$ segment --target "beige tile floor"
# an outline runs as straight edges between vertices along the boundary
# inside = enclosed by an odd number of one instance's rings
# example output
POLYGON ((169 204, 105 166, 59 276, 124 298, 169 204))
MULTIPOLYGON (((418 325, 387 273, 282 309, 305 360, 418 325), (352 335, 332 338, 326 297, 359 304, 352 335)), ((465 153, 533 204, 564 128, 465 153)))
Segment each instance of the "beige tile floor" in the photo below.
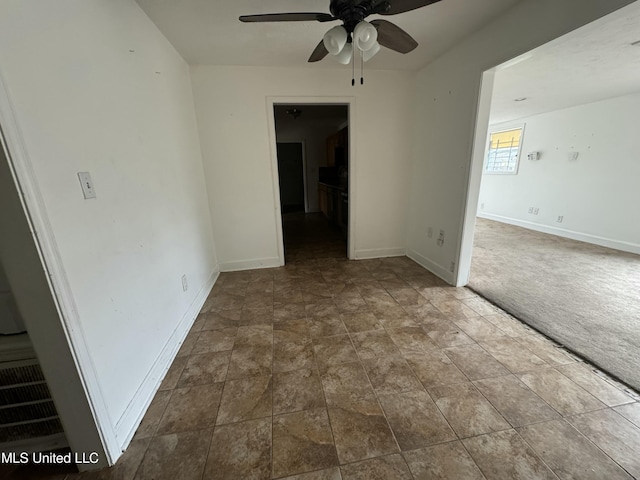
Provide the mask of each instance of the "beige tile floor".
POLYGON ((401 479, 531 479, 542 478, 611 479, 640 477, 640 405, 635 394, 484 301, 468 289, 449 287, 406 257, 353 262, 319 255, 282 268, 221 274, 146 415, 129 449, 115 468, 101 472, 101 478, 173 479, 261 479, 282 478, 302 480, 401 479))
POLYGON ((304 249, 288 248, 287 267, 221 274, 175 359, 127 451, 113 468, 78 476, 54 471, 45 478, 158 479, 250 479, 344 480, 361 479, 607 479, 640 478, 640 397, 466 289, 450 287, 406 257, 346 262, 343 242, 329 235, 304 249))

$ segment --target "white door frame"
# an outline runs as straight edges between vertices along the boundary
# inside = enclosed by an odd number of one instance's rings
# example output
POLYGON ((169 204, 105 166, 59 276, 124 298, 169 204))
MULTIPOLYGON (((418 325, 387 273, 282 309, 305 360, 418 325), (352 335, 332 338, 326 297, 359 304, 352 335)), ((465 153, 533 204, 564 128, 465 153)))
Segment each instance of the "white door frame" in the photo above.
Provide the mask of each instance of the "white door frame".
POLYGON ((273 208, 276 230, 279 262, 281 266, 285 264, 284 249, 278 174, 275 121, 274 116, 274 105, 283 104, 310 105, 314 106, 331 105, 344 105, 348 107, 349 143, 349 200, 347 250, 347 257, 355 260, 356 230, 357 176, 356 137, 354 126, 356 118, 356 101, 354 96, 334 97, 312 96, 286 97, 269 96, 266 101, 269 140, 271 152, 272 179, 273 185, 273 197, 274 203, 273 208))
MULTIPOLYGON (((6 153, 8 166, 18 193, 16 208, 21 208, 21 226, 30 234, 33 244, 27 241, 20 253, 38 261, 41 267, 44 284, 37 278, 32 289, 28 284, 24 289, 27 293, 37 287, 43 301, 38 312, 30 308, 23 316, 32 343, 41 365, 71 448, 76 452, 99 452, 100 462, 94 465, 80 464, 79 470, 101 468, 112 464, 120 455, 122 446, 118 440, 108 412, 97 376, 84 336, 71 290, 26 145, 18 123, 6 84, 0 71, 0 121, 2 146, 6 153)), ((22 291, 13 291, 18 305, 29 300, 22 291)), ((11 277, 7 270, 8 280, 24 283, 24 278, 11 277)))
POLYGON ((495 73, 495 68, 484 72, 481 79, 472 150, 472 157, 467 182, 465 209, 462 219, 461 229, 462 233, 458 245, 458 257, 454 274, 454 284, 458 287, 465 286, 469 281, 471 270, 472 254, 479 197, 489 121, 491 102, 495 73))

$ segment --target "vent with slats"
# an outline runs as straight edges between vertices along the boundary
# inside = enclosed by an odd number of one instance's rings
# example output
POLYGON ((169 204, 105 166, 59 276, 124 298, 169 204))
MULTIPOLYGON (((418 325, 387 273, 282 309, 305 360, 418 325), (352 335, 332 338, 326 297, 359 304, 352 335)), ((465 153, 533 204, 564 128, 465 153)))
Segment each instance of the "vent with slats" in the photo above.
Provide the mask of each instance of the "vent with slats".
POLYGON ((8 408, 0 408, 0 425, 4 425, 16 423, 28 422, 34 419, 39 419, 43 418, 56 417, 57 413, 54 405, 51 400, 46 400, 35 403, 13 405, 8 408))
POLYGON ((0 445, 28 439, 34 439, 62 433, 63 429, 40 367, 36 359, 29 361, 10 362, 0 363, 0 445))
POLYGON ((4 443, 30 439, 35 439, 61 433, 63 431, 62 426, 58 418, 52 419, 43 419, 35 423, 20 424, 0 427, 0 451, 2 448, 2 444, 4 443))
POLYGON ((30 365, 16 366, 11 366, 12 362, 7 362, 7 365, 0 364, 0 388, 15 385, 36 382, 44 382, 44 378, 39 364, 35 363, 30 365))
POLYGON ((0 388, 0 407, 25 402, 30 402, 47 399, 51 398, 47 385, 43 383, 32 383, 5 389, 0 388))

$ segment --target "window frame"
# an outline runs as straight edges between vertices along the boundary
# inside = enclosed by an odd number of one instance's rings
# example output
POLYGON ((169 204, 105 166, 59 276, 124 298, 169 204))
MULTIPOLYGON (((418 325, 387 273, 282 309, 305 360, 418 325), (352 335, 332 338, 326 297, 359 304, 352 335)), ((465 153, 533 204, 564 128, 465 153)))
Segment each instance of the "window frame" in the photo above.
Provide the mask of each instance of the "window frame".
POLYGON ((489 128, 487 139, 487 144, 483 168, 483 174, 490 175, 517 175, 519 171, 520 160, 523 148, 526 123, 520 123, 504 127, 493 129, 489 128), (487 170, 490 164, 489 161, 490 155, 492 151, 491 147, 493 135, 505 132, 513 131, 516 130, 521 130, 520 139, 516 156, 515 164, 511 170, 507 171, 503 171, 487 170))

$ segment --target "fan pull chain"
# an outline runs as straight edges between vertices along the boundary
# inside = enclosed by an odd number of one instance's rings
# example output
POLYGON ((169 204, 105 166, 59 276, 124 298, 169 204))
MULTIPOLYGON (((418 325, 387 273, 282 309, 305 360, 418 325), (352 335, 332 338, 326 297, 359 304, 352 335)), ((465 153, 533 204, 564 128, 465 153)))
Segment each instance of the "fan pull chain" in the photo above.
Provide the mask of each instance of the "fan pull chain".
POLYGON ((361 69, 361 73, 360 84, 363 85, 364 81, 364 61, 363 56, 364 58, 364 52, 360 51, 361 69))
POLYGON ((356 54, 352 53, 351 63, 352 65, 352 87, 355 86, 355 55, 356 54))

